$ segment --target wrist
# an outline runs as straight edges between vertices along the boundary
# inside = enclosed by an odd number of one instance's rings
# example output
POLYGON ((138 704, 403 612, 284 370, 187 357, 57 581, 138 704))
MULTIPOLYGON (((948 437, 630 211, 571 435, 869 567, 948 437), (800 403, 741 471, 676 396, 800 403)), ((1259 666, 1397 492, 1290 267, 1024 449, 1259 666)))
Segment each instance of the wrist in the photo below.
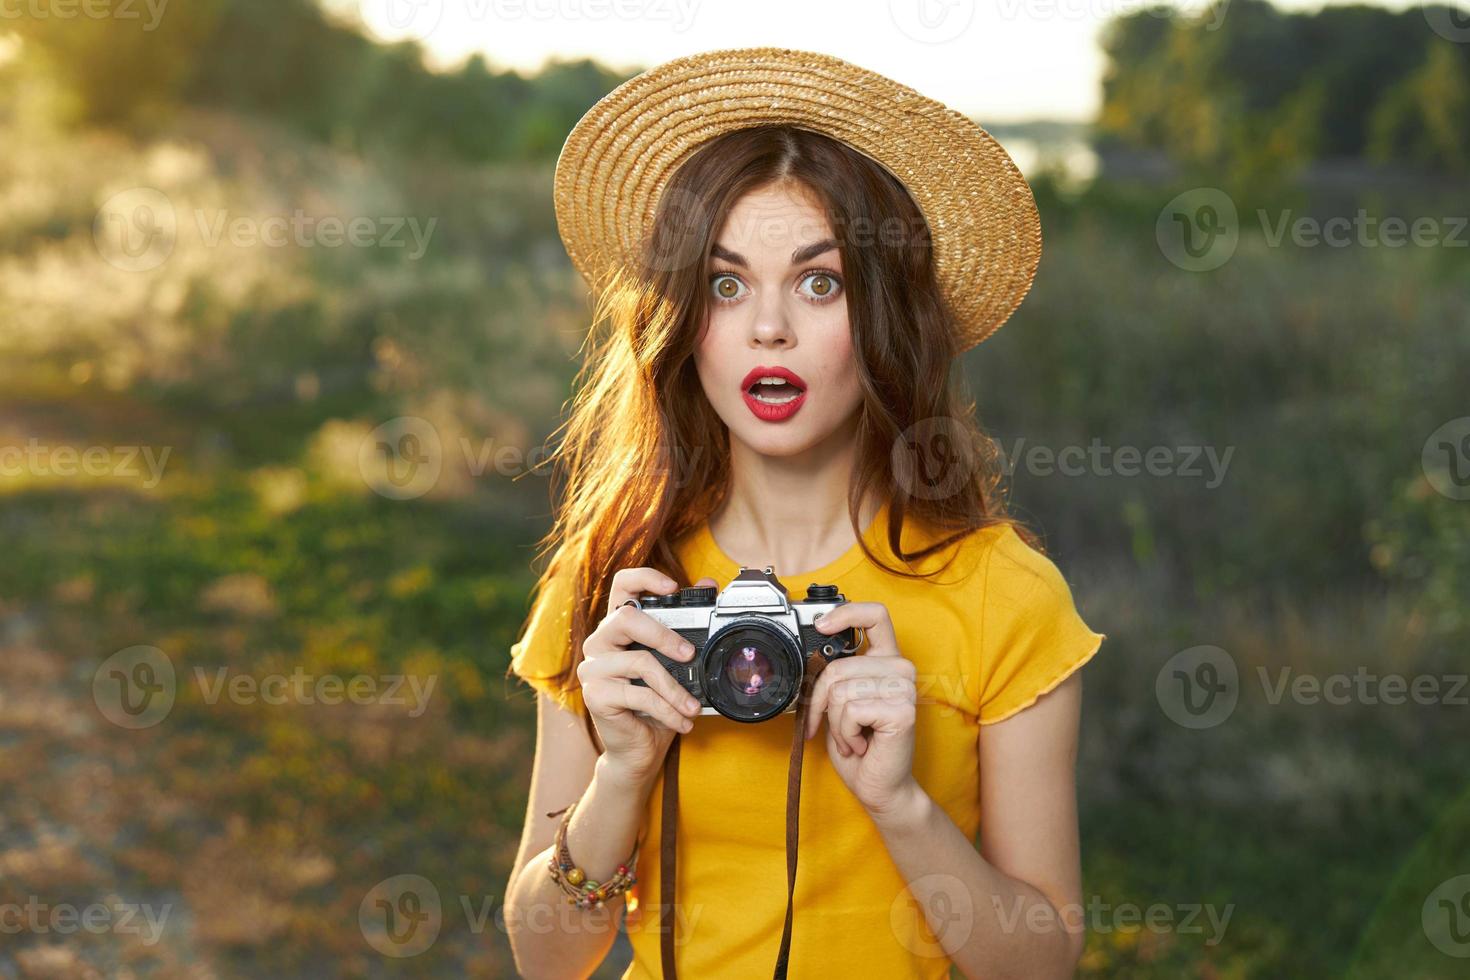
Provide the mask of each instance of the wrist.
POLYGON ((869 815, 882 832, 907 832, 923 827, 932 811, 933 801, 915 779, 909 781, 890 801, 880 807, 868 808, 869 815))
POLYGON ((603 752, 595 762, 594 777, 600 785, 617 792, 636 796, 640 799, 645 798, 651 791, 658 777, 659 770, 655 768, 647 772, 629 768, 603 752))

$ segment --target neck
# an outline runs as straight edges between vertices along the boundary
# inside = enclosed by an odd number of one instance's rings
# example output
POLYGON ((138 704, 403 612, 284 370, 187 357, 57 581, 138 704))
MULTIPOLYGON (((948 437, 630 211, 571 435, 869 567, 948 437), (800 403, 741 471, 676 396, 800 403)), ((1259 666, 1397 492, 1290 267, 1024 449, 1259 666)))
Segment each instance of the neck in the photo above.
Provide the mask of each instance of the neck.
MULTIPOLYGON (((746 567, 773 566, 778 573, 819 568, 841 556, 857 542, 846 501, 856 454, 854 435, 845 429, 804 454, 781 457, 760 454, 741 442, 731 439, 731 487, 723 504, 709 519, 710 530, 722 552, 746 567)), ((871 493, 859 511, 859 528, 866 529, 877 514, 882 502, 871 493)))

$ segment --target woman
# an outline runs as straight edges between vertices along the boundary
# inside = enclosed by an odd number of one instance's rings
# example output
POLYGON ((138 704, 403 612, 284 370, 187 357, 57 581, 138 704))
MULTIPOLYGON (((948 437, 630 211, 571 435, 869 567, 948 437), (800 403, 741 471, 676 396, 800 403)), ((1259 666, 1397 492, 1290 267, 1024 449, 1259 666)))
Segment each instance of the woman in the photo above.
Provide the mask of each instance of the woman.
POLYGON ((586 114, 564 146, 555 178, 559 227, 573 261, 599 292, 597 324, 559 454, 559 509, 545 551, 555 551, 510 668, 538 691, 537 745, 528 815, 504 910, 514 954, 523 976, 588 975, 625 925, 635 954, 625 977, 947 976, 952 962, 969 977, 1069 977, 1082 950, 1080 865, 1074 783, 1081 667, 1105 638, 1082 622, 1061 572, 1003 512, 995 451, 950 383, 957 355, 997 329, 1027 292, 1039 258, 1039 225, 1029 189, 1003 150, 973 122, 888 79, 823 54, 767 48, 713 52, 669 62, 626 82, 586 114), (629 599, 691 585, 724 588, 742 567, 771 568, 796 599, 809 583, 835 584, 849 601, 822 619, 827 632, 859 626, 867 642, 813 676, 802 710, 752 724, 704 713, 643 646, 687 663, 692 648, 629 599), (799 721, 826 746, 799 766, 792 725, 799 721), (800 871, 788 878, 787 829, 800 871), (784 811, 791 774, 799 809, 784 811))

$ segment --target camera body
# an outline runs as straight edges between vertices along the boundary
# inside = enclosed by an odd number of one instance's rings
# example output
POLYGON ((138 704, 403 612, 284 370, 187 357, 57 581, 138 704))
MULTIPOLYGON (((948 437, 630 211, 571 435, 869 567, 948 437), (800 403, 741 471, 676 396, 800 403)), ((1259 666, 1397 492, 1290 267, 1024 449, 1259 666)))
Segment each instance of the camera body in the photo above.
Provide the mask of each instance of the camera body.
MULTIPOLYGON (((848 601, 834 585, 810 584, 803 600, 790 601, 786 589, 768 566, 763 569, 743 568, 722 591, 711 587, 688 587, 670 595, 644 594, 633 600, 642 610, 682 636, 696 648, 689 662, 670 659, 654 649, 649 651, 701 705, 701 714, 718 714, 747 724, 766 720, 795 710, 808 655, 815 650, 829 661, 857 653, 856 630, 850 627, 828 635, 815 629, 815 620, 848 601)), ((645 645, 634 643, 628 649, 650 650, 645 645)), ((639 677, 631 683, 647 686, 639 677)))

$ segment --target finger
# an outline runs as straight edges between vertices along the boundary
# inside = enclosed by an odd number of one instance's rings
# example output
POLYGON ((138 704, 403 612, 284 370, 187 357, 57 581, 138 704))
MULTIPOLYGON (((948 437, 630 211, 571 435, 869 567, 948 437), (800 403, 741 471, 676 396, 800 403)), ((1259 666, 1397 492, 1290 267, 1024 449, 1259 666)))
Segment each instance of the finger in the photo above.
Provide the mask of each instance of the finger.
POLYGON ((913 727, 915 716, 914 704, 905 701, 874 698, 850 702, 844 716, 844 726, 860 731, 864 726, 872 729, 871 739, 866 739, 858 750, 858 754, 863 755, 872 742, 893 737, 913 727))
POLYGON ((834 752, 845 758, 851 755, 844 742, 838 740, 829 725, 827 736, 828 753, 834 752))
POLYGON ((648 652, 649 651, 616 651, 607 655, 583 660, 577 667, 578 680, 584 686, 590 682, 603 679, 631 680, 637 677, 672 706, 688 715, 697 715, 701 709, 699 702, 680 685, 663 665, 648 652))
POLYGON ((898 704, 913 703, 916 696, 916 688, 912 681, 900 675, 864 675, 840 681, 832 690, 833 706, 828 726, 859 755, 865 753, 867 741, 861 734, 861 725, 854 727, 851 723, 852 705, 873 701, 898 704))
POLYGON ((856 701, 861 701, 864 695, 848 681, 843 684, 835 686, 830 693, 831 706, 828 712, 828 728, 847 749, 850 754, 861 754, 863 740, 858 730, 850 730, 846 721, 849 705, 856 701))
POLYGON ((713 578, 707 576, 700 579, 698 582, 694 583, 694 587, 698 588, 709 587, 718 588, 718 582, 713 578))
POLYGON ((819 728, 824 708, 826 693, 830 685, 827 675, 833 665, 829 664, 816 679, 809 694, 809 700, 806 712, 804 738, 810 739, 819 728))
POLYGON ((828 634, 851 627, 860 627, 865 631, 869 647, 866 654, 874 656, 893 656, 899 653, 895 632, 886 606, 878 602, 848 602, 837 606, 815 621, 815 626, 820 633, 828 634))
POLYGON ((637 644, 660 653, 671 659, 682 662, 689 662, 694 655, 694 646, 679 634, 640 609, 630 606, 622 606, 608 616, 596 632, 600 634, 598 649, 604 642, 615 648, 625 648, 632 644, 637 644))
MULTIPOLYGON (((808 721, 806 737, 810 738, 819 729, 823 715, 830 715, 834 707, 832 700, 833 687, 842 680, 841 671, 837 669, 844 661, 834 661, 820 675, 813 687, 812 700, 808 715, 808 721)), ((829 717, 829 732, 835 731, 829 717)))
POLYGON ((605 716, 613 716, 624 712, 639 711, 656 719, 672 730, 689 733, 693 726, 693 719, 682 715, 650 688, 630 684, 614 679, 603 679, 594 682, 590 687, 584 689, 584 700, 605 716))
POLYGON ((844 659, 830 662, 818 676, 812 687, 809 706, 807 710, 807 729, 804 737, 809 738, 815 734, 828 707, 828 702, 832 685, 845 677, 851 668, 847 666, 851 661, 844 659))
POLYGON ((876 693, 902 696, 906 690, 915 688, 916 668, 913 662, 903 657, 867 657, 839 658, 826 666, 813 685, 805 737, 809 738, 817 732, 823 712, 829 708, 831 690, 844 682, 868 677, 878 686, 873 689, 876 693))
POLYGON ((827 713, 829 737, 835 740, 842 750, 843 756, 855 755, 855 749, 852 740, 845 735, 842 728, 842 719, 844 702, 834 699, 827 713))
POLYGON ((636 598, 642 594, 669 594, 678 588, 678 583, 665 574, 651 567, 637 567, 617 570, 614 575, 610 584, 608 609, 609 615, 630 598, 636 598))
POLYGON ((844 702, 841 717, 831 724, 837 732, 839 737, 845 739, 852 753, 861 756, 866 752, 866 741, 861 734, 862 729, 868 722, 864 720, 870 716, 869 706, 877 702, 871 699, 844 702))

